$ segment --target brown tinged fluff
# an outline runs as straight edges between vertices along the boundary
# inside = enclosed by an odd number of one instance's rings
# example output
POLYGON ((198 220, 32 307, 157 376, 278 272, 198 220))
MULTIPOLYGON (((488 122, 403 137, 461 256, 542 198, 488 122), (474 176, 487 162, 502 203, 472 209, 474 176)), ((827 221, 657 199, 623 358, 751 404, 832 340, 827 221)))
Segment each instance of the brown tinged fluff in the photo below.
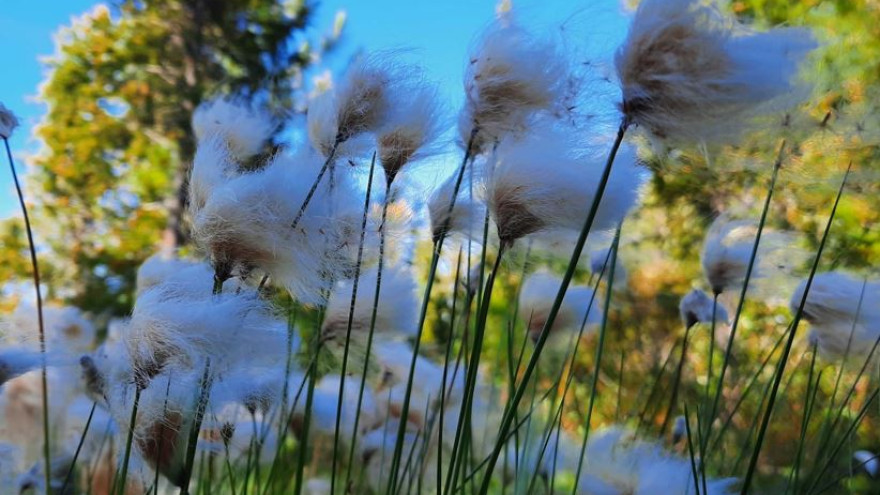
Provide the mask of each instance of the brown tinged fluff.
MULTIPOLYGON (((675 25, 661 31, 657 36, 632 39, 628 52, 631 56, 618 58, 619 76, 625 88, 632 87, 640 88, 640 94, 624 94, 621 110, 630 120, 646 127, 650 132, 659 137, 665 137, 664 127, 657 125, 654 115, 659 107, 669 113, 679 115, 697 111, 689 94, 683 94, 676 89, 677 82, 683 77, 690 79, 722 79, 730 74, 731 70, 727 55, 721 50, 711 51, 706 49, 716 44, 710 37, 691 26, 675 25), (702 43, 694 42, 702 37, 707 39, 702 43), (671 81, 663 76, 672 76, 671 81)), ((720 86, 715 91, 724 89, 720 86)))
POLYGON ((83 355, 80 359, 81 372, 83 381, 85 386, 86 394, 93 400, 101 400, 106 401, 106 395, 107 385, 104 377, 91 357, 87 355, 83 355))
POLYGON ((134 377, 135 385, 141 390, 146 389, 152 379, 162 372, 169 360, 172 358, 171 347, 166 345, 164 347, 161 342, 157 342, 152 354, 149 358, 141 359, 136 359, 141 356, 133 357, 132 367, 134 371, 134 377))
POLYGON ((490 199, 491 203, 491 209, 494 214, 499 238, 503 246, 511 246, 516 240, 541 230, 544 226, 544 222, 529 211, 527 207, 519 198, 519 192, 523 189, 522 185, 517 187, 504 188, 498 187, 493 189, 493 193, 490 199))
POLYGON ((136 442, 143 458, 152 468, 157 470, 176 486, 181 487, 184 482, 184 464, 181 458, 185 447, 181 431, 184 421, 183 415, 177 412, 168 411, 163 418, 149 426, 136 438, 136 442))
POLYGON ((712 289, 713 295, 721 295, 731 284, 731 280, 737 280, 742 277, 740 274, 745 273, 748 269, 747 263, 741 263, 739 259, 732 259, 715 263, 706 271, 705 275, 712 289))
POLYGON ((380 136, 378 143, 378 151, 380 163, 385 171, 386 181, 389 185, 393 182, 399 172, 409 161, 419 149, 423 140, 420 132, 414 132, 402 128, 380 136))
POLYGON ((387 100, 386 87, 392 82, 385 71, 372 69, 352 77, 347 86, 353 89, 338 110, 338 131, 336 142, 341 143, 362 132, 375 127, 381 123, 387 111, 387 100))
MULTIPOLYGON (((480 85, 479 94, 480 104, 473 104, 474 111, 471 117, 474 130, 502 128, 506 131, 514 131, 519 129, 507 129, 506 123, 512 121, 513 115, 526 109, 536 109, 549 106, 552 102, 547 93, 540 91, 534 91, 533 85, 517 80, 503 79, 511 69, 506 66, 496 66, 486 75, 478 74, 473 77, 477 81, 490 76, 491 83, 480 85), (493 78, 503 78, 497 82, 493 78)), ((498 140, 501 136, 477 131, 474 136, 472 146, 473 150, 484 150, 489 144, 498 140)))
MULTIPOLYGON (((324 322, 321 329, 321 343, 325 343, 339 339, 343 342, 348 332, 348 319, 346 314, 344 318, 341 314, 338 318, 329 319, 324 322)), ((353 320, 351 324, 352 330, 352 339, 358 334, 369 330, 369 327, 364 325, 362 322, 353 320)))

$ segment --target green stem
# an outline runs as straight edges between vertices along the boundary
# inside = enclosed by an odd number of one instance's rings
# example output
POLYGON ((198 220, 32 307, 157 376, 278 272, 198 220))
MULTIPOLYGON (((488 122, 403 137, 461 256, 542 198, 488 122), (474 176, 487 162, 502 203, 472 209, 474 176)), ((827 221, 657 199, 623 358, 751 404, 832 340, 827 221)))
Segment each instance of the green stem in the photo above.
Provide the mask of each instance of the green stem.
POLYGON ((687 404, 684 405, 685 419, 685 424, 687 441, 689 456, 691 467, 692 478, 694 482, 695 494, 700 495, 700 490, 698 472, 694 454, 694 450, 693 446, 689 415, 687 405, 687 404))
POLYGON ((87 420, 80 438, 72 460, 61 489, 58 493, 66 493, 66 489, 72 477, 75 466, 89 430, 90 425, 97 405, 97 403, 93 401, 87 420))
POLYGON ((614 160, 629 126, 629 119, 624 119, 618 130, 616 138, 609 153, 606 163, 589 211, 575 246, 572 256, 558 292, 523 375, 522 381, 517 387, 516 391, 502 420, 497 441, 489 459, 479 493, 485 495, 489 489, 492 473, 504 447, 503 441, 512 425, 516 410, 525 393, 547 339, 551 327, 560 309, 563 299, 576 269, 588 235, 593 225, 600 202, 606 188, 614 160))
MULTIPOLYGON (((466 369, 464 395, 459 416, 459 421, 456 433, 456 443, 470 434, 472 419, 473 400, 477 383, 478 372, 486 323, 488 316, 494 283, 507 245, 501 244, 492 269, 485 284, 482 300, 476 323, 473 347, 468 365, 466 369)), ((463 457, 468 449, 462 448, 458 454, 463 457)))
POLYGON ((291 225, 291 229, 296 229, 299 223, 304 215, 305 211, 313 198, 321 181, 328 170, 330 165, 334 159, 341 141, 337 139, 331 148, 329 153, 324 162, 316 178, 306 196, 298 212, 291 225))
POLYGON ((660 430, 661 435, 665 435, 669 426, 670 421, 674 414, 682 377, 684 365, 686 358, 688 341, 689 335, 693 325, 689 325, 686 329, 682 342, 682 346, 679 361, 673 381, 673 388, 671 393, 668 407, 660 430))
POLYGON ((800 467, 802 463, 808 425, 816 401, 816 397, 821 379, 822 371, 819 372, 814 385, 813 378, 815 371, 817 348, 815 342, 812 346, 812 352, 808 377, 806 396, 806 402, 802 419, 800 434, 794 467, 789 477, 788 483, 786 487, 786 494, 792 487, 797 494, 797 486, 799 479, 800 467))
POLYGON ((38 326, 38 334, 41 357, 41 385, 42 389, 41 396, 43 416, 43 459, 45 467, 45 479, 47 490, 51 485, 51 477, 50 468, 51 462, 48 388, 46 347, 40 275, 32 229, 22 189, 15 167, 8 139, 5 135, 3 139, 11 173, 22 213, 24 222, 32 268, 36 299, 38 326))
POLYGON ((768 403, 760 426, 756 443, 742 487, 742 495, 747 495, 757 466, 757 462, 773 410, 779 388, 785 368, 803 313, 804 307, 815 277, 824 248, 830 232, 831 227, 851 169, 851 162, 845 174, 833 206, 807 281, 792 324, 792 330, 784 348, 772 386, 768 403))
MULTIPOLYGON (((388 197, 390 190, 390 183, 386 183, 385 196, 383 200, 383 206, 379 230, 379 254, 376 283, 371 314, 364 359, 364 365, 360 381, 358 397, 355 413, 355 419, 353 427, 353 435, 357 435, 365 388, 374 337, 380 299, 382 274, 384 266, 385 250, 385 223, 387 219, 388 201, 388 197)), ((354 438, 351 443, 349 455, 349 469, 346 481, 346 487, 350 479, 351 465, 353 461, 355 443, 354 438)), ((407 416, 401 416, 402 419, 407 416)), ((398 440, 403 441, 399 437, 398 440)))
POLYGON ((363 259, 364 245, 368 216, 376 159, 376 153, 373 152, 368 178, 357 254, 348 319, 340 376, 340 386, 337 403, 332 456, 330 494, 335 493, 337 458, 344 392, 345 381, 350 347, 350 342, 353 325, 361 267, 363 259))
MULTIPOLYGON (((740 295, 736 312, 729 336, 714 398, 710 412, 706 422, 706 433, 702 436, 701 453, 704 453, 710 437, 715 416, 719 406, 723 388, 723 384, 732 354, 733 345, 737 332, 747 293, 757 256, 758 249, 771 202, 782 161, 785 141, 780 146, 776 160, 774 164, 769 188, 764 203, 755 239, 752 248, 740 295)), ((713 288, 716 300, 721 291, 717 288, 713 288)))
POLYGON ((185 462, 180 495, 189 495, 189 486, 192 476, 194 468, 196 450, 199 434, 206 410, 212 385, 210 375, 210 358, 207 358, 202 378, 200 382, 201 388, 196 406, 195 413, 189 433, 185 462))
POLYGON ((603 318, 599 336, 599 341, 597 345, 594 368, 592 379, 590 397, 585 423, 585 430, 580 451, 574 483, 573 495, 577 495, 577 486, 585 461, 585 455, 591 427, 591 421, 597 393, 599 377, 601 370, 601 361, 603 354, 608 318, 610 312, 610 308, 612 292, 612 286, 614 279, 618 246, 620 237, 620 228, 618 227, 612 247, 612 256, 608 280, 608 285, 605 296, 603 318))
MULTIPOLYGON (((122 464, 121 475, 117 480, 118 493, 121 495, 125 493, 125 487, 131 451, 134 435, 135 426, 141 391, 141 387, 137 386, 135 388, 135 395, 129 423, 129 429, 127 437, 125 451, 122 464)), ((158 469, 158 458, 157 460, 157 471, 158 469)))
MULTIPOLYGON (((422 301, 417 334, 415 338, 413 352, 400 418, 408 417, 415 368, 421 344, 421 340, 432 290, 443 244, 446 236, 454 207, 463 179, 466 166, 470 158, 479 128, 475 127, 471 134, 457 175, 445 221, 439 233, 435 233, 435 237, 431 263, 429 269, 424 295, 422 301)), ((395 446, 394 457, 392 461, 392 466, 398 465, 403 445, 398 441, 395 446)), ((405 434, 406 423, 402 420, 398 430, 398 440, 405 434)), ((394 477, 396 473, 392 472, 390 476, 394 477)))

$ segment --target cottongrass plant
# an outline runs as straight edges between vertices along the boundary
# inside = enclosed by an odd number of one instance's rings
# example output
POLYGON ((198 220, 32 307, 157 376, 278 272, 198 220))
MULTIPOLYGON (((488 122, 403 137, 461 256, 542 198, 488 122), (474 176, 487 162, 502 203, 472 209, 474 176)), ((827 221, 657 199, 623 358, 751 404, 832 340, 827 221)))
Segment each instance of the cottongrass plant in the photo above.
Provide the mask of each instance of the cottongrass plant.
MULTIPOLYGON (((3 139, 9 166, 15 187, 25 226, 27 236, 36 300, 38 332, 40 351, 44 355, 41 370, 43 433, 43 461, 46 466, 51 464, 51 454, 49 427, 49 404, 48 395, 45 336, 42 307, 43 302, 41 290, 39 264, 38 265, 36 246, 22 187, 17 174, 9 142, 11 136, 14 130, 19 124, 18 118, 8 109, 0 103, 0 135, 3 139)), ((49 471, 45 469, 45 487, 49 486, 51 481, 49 471)))
MULTIPOLYGON (((521 320, 526 323, 529 335, 533 340, 537 339, 546 322, 547 317, 553 302, 552 295, 561 283, 561 279, 554 275, 546 272, 534 272, 523 283, 519 300, 519 315, 521 320)), ((595 292, 590 287, 573 285, 569 287, 557 316, 550 329, 550 333, 557 334, 566 330, 578 330, 584 320, 591 330, 601 322, 600 310, 590 305, 595 298, 595 292)))
MULTIPOLYGON (((275 142, 280 122, 255 103, 229 95, 205 102, 192 117, 198 144, 189 180, 189 212, 197 259, 166 252, 147 258, 138 271, 134 309, 129 318, 112 321, 100 343, 93 316, 65 309, 22 306, 3 323, 0 356, 0 482, 45 493, 434 493, 719 494, 751 490, 774 408, 797 408, 799 439, 790 469, 781 476, 790 492, 818 493, 841 457, 876 474, 876 458, 853 441, 879 390, 858 391, 880 337, 877 284, 835 272, 816 274, 836 206, 808 278, 791 296, 793 321, 756 367, 733 349, 755 281, 787 279, 799 261, 790 234, 771 230, 773 194, 784 157, 780 149, 759 221, 720 217, 708 230, 700 258, 706 281, 685 280, 698 288, 680 298, 681 348, 650 342, 675 368, 671 383, 663 368, 651 377, 620 348, 620 362, 607 358, 628 315, 650 337, 650 309, 635 305, 617 255, 628 247, 628 215, 650 191, 649 173, 626 134, 634 126, 670 147, 730 142, 801 100, 798 69, 815 42, 806 29, 778 28, 760 32, 734 21, 714 2, 646 0, 640 4, 615 61, 621 92, 620 123, 609 150, 602 143, 604 129, 570 116, 581 89, 573 61, 559 44, 526 31, 509 13, 482 34, 467 60, 463 106, 457 114, 461 160, 448 178, 425 198, 414 196, 408 176, 423 158, 442 152, 436 141, 448 128, 436 89, 418 67, 401 62, 398 52, 369 53, 354 60, 339 82, 312 102, 302 130, 308 141, 295 150, 275 142), (810 322, 812 349, 809 359, 790 357, 800 319, 810 322), (730 324, 720 377, 712 377, 716 326, 730 324), (711 327, 708 359, 688 350, 691 331, 699 326, 711 327), (841 369, 829 401, 817 353, 841 369), (797 388, 802 363, 810 363, 803 405, 786 393, 797 388), (452 274, 443 246, 449 235, 462 239, 452 274), (588 238, 592 249, 610 232, 616 233, 611 247, 581 261, 588 238), (858 357, 859 376, 842 378, 848 356, 858 357), (706 363, 706 385, 691 383, 692 367, 706 363), (540 248, 561 237, 567 260, 540 248), (432 240, 429 266, 422 266, 416 246, 432 240), (738 293, 736 310, 729 313, 718 298, 738 293), (44 417, 42 457, 35 450, 39 416, 44 417), (754 371, 744 386, 729 368, 754 371), (617 393, 613 416, 599 396, 617 393), (732 434, 745 423, 759 425, 741 436, 732 434), (624 391, 635 382, 648 396, 624 391), (626 414, 635 401, 638 418, 626 414), (818 429, 816 445, 806 439, 818 429)), ((0 135, 7 139, 16 121, 0 110, 0 135)))
POLYGON ((714 2, 705 3, 695 0, 649 0, 640 3, 632 20, 627 38, 617 52, 615 62, 623 96, 621 111, 632 121, 657 138, 681 142, 733 140, 758 117, 780 113, 803 98, 805 89, 798 87, 798 71, 803 58, 817 46, 810 31, 797 28, 778 28, 763 32, 754 31, 722 11, 722 6, 714 2))
POLYGON ((796 313, 802 300, 805 301, 802 313, 804 319, 810 323, 810 340, 815 342, 820 352, 826 359, 846 361, 848 357, 865 357, 880 337, 880 282, 856 279, 844 273, 835 272, 820 273, 814 277, 810 291, 806 294, 807 281, 802 281, 791 297, 790 307, 792 312, 796 313))

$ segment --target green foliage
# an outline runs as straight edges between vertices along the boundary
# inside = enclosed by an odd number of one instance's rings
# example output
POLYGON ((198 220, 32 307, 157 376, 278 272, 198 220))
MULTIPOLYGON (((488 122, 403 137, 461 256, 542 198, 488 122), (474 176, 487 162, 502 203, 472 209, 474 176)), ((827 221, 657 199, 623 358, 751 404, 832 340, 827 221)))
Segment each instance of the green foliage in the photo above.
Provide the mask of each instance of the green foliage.
MULTIPOLYGON (((134 275, 142 260, 160 247, 175 249, 187 243, 183 215, 186 198, 185 177, 195 148, 189 122, 193 111, 203 99, 216 94, 233 94, 262 102, 281 118, 302 107, 300 88, 303 72, 317 55, 312 51, 330 48, 333 37, 309 45, 303 34, 313 8, 306 2, 267 0, 233 0, 218 2, 195 0, 127 0, 115 4, 113 10, 98 6, 58 34, 57 54, 45 61, 50 72, 39 94, 50 109, 36 132, 44 147, 32 160, 29 186, 39 242, 46 248, 41 255, 41 264, 54 267, 46 282, 56 295, 86 310, 125 314, 131 306, 134 275)), ((3 230, 4 247, 16 262, 2 268, 0 283, 27 276, 29 272, 18 261, 21 246, 14 221, 3 230)))

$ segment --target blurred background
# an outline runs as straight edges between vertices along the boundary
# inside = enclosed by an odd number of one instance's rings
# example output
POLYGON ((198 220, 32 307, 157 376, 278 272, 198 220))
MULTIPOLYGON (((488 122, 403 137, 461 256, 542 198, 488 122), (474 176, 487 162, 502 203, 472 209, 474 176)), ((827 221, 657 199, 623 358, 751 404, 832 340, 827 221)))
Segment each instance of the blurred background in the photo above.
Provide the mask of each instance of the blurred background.
MULTIPOLYGON (((462 100, 461 82, 471 42, 508 2, 457 0, 435 1, 135 0, 100 3, 82 0, 6 1, 0 11, 0 51, 3 55, 0 100, 22 119, 11 144, 26 183, 48 300, 76 305, 101 321, 130 312, 135 272, 141 261, 162 247, 188 250, 184 181, 194 149, 189 116, 201 101, 219 94, 243 95, 263 103, 288 124, 276 140, 295 146, 303 138, 297 130, 310 97, 327 85, 361 51, 397 49, 422 62, 454 113, 462 100)), ((760 27, 783 25, 812 27, 822 46, 811 59, 807 76, 816 86, 807 107, 780 118, 735 147, 720 150, 692 149, 659 154, 642 142, 652 177, 641 206, 623 226, 620 257, 628 274, 615 298, 595 420, 598 425, 628 419, 647 431, 662 434, 663 403, 649 398, 669 393, 671 370, 662 366, 683 337, 677 301, 692 288, 704 288, 698 257, 707 226, 721 213, 756 220, 766 193, 773 161, 783 138, 787 144, 784 164, 768 218, 770 228, 794 233, 791 254, 815 253, 846 166, 854 165, 819 269, 841 269, 876 278, 880 264, 880 6, 877 0, 736 0, 728 5, 740 18, 760 27), (654 388, 643 377, 659 377, 654 388)), ((579 64, 594 66, 598 84, 611 73, 614 48, 625 34, 629 6, 616 1, 514 0, 515 17, 528 28, 559 38, 579 64)), ((805 263, 790 277, 768 275, 756 282, 744 314, 727 401, 734 403, 754 376, 761 392, 770 369, 758 368, 785 330, 788 297, 809 264, 805 263)), ((798 438, 808 362, 806 338, 798 339, 784 398, 779 405, 760 470, 767 483, 784 476, 798 438)), ((0 311, 30 296, 27 245, 8 170, 0 175, 0 311)), ((715 462, 720 475, 741 472, 743 459, 735 457, 752 441, 750 427, 762 405, 760 392, 744 400, 733 422, 739 433, 729 435, 715 462)), ((526 253, 519 252, 504 270, 491 317, 501 322, 510 317, 526 253)), ((426 184, 443 177, 460 159, 451 131, 442 153, 420 172, 426 184)), ((875 407, 846 447, 880 449, 875 407)), ((706 362, 694 356, 687 369, 683 398, 697 397, 706 379, 706 362)), ((428 338, 443 342, 449 293, 439 292, 428 338)), ((580 387, 563 418, 568 428, 579 425, 587 387, 580 387)), ((506 367, 504 332, 496 333, 485 347, 499 356, 482 361, 506 367)), ((705 356, 712 337, 707 330, 693 334, 693 355, 705 356)), ((572 369, 587 384, 593 357, 588 348, 572 369)), ((536 256, 529 265, 565 266, 557 258, 536 256)), ((868 480, 856 479, 849 489, 874 494, 868 480)), ((829 373, 818 396, 830 396, 834 373, 829 373)), ((616 101, 594 101, 597 114, 616 101)), ((845 459, 834 467, 836 473, 850 469, 845 459)), ((714 337, 725 343, 724 328, 714 337)), ((736 299, 722 300, 732 310, 736 299)), ((821 453, 807 452, 807 462, 821 453)), ((586 267, 577 280, 587 280, 586 267)))

